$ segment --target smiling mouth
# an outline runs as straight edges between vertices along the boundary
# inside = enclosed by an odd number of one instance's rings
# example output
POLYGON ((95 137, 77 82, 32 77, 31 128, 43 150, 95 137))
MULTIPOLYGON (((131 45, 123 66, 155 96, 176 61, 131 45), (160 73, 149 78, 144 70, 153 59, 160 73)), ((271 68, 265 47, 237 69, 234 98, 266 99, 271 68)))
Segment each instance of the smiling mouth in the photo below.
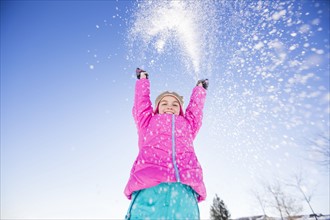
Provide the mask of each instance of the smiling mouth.
POLYGON ((169 114, 174 114, 174 112, 167 111, 164 113, 169 114))

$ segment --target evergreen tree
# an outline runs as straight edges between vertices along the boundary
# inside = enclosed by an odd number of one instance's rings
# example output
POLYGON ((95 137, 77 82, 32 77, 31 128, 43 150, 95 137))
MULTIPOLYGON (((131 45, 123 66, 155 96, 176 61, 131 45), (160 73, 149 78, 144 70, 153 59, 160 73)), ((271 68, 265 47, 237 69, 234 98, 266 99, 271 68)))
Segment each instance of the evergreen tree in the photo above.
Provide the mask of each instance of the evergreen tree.
POLYGON ((213 205, 211 206, 210 213, 211 216, 209 217, 213 220, 228 220, 230 218, 230 214, 226 206, 223 201, 223 200, 220 199, 217 194, 216 194, 213 200, 213 205))

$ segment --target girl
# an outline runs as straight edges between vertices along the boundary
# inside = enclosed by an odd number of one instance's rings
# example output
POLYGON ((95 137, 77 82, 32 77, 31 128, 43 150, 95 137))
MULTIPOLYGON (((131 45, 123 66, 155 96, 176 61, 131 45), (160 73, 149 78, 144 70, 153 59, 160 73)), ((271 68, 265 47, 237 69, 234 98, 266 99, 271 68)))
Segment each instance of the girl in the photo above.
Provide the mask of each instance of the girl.
POLYGON ((136 71, 138 79, 136 83, 133 111, 133 115, 138 131, 139 153, 133 165, 129 180, 124 191, 126 196, 132 200, 125 219, 199 219, 199 209, 197 203, 205 199, 206 195, 206 190, 203 181, 202 169, 198 161, 194 151, 193 142, 202 124, 202 111, 206 96, 206 90, 208 86, 208 80, 199 80, 196 87, 193 90, 190 101, 185 113, 182 108, 183 104, 183 97, 174 92, 170 92, 166 91, 158 96, 155 102, 155 109, 153 110, 150 98, 150 83, 148 79, 148 73, 138 68, 136 71))

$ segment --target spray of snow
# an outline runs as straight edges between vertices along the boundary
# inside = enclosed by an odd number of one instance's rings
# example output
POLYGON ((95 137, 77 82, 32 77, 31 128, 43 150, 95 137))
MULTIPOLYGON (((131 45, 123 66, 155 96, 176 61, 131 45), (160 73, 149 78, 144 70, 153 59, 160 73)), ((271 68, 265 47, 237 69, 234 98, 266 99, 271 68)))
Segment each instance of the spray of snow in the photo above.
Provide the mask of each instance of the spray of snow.
POLYGON ((130 59, 161 70, 165 65, 170 67, 173 74, 180 65, 194 73, 192 78, 197 79, 203 73, 208 73, 211 79, 205 120, 214 132, 213 137, 219 141, 220 148, 239 161, 255 159, 257 165, 266 151, 283 151, 278 160, 271 163, 280 165, 290 154, 290 147, 297 147, 300 140, 315 133, 327 131, 329 127, 329 103, 320 100, 329 100, 329 40, 328 33, 321 26, 327 15, 321 9, 320 4, 306 3, 310 5, 302 7, 302 2, 292 0, 282 1, 257 1, 225 0, 221 1, 138 1, 127 36, 132 53, 130 59), (173 68, 171 62, 177 65, 173 68))
MULTIPOLYGON (((200 71, 206 71, 209 63, 210 54, 206 52, 209 48, 213 46, 215 39, 215 35, 214 31, 205 29, 205 25, 215 25, 215 16, 211 16, 215 9, 213 5, 198 1, 162 1, 154 2, 144 1, 137 4, 138 7, 133 24, 129 32, 130 39, 134 41, 134 46, 139 45, 139 51, 148 53, 153 55, 153 61, 163 59, 169 53, 182 63, 189 72, 194 72, 193 76, 197 79, 200 71), (173 47, 175 50, 173 54, 173 47)), ((145 56, 141 53, 140 57, 145 56)))

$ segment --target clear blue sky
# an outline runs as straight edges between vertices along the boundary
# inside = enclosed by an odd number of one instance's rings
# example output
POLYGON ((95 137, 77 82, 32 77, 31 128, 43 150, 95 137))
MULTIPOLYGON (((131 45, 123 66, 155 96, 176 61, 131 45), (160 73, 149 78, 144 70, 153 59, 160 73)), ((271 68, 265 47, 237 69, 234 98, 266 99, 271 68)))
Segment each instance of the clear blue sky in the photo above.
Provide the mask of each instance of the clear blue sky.
MULTIPOLYGON (((307 192, 314 191, 312 202, 315 212, 329 214, 329 171, 312 161, 317 156, 309 150, 309 141, 329 132, 329 2, 324 0, 317 1, 288 1, 259 3, 255 1, 225 1, 190 4, 179 2, 171 4, 128 1, 1 1, 1 218, 8 219, 21 218, 95 219, 99 218, 120 219, 124 217, 130 201, 126 199, 123 192, 133 162, 138 152, 136 131, 131 112, 135 84, 134 70, 139 66, 150 71, 152 99, 165 90, 174 90, 185 96, 186 103, 197 78, 208 77, 210 82, 203 126, 195 142, 196 152, 203 168, 208 197, 200 206, 202 218, 209 218, 209 208, 216 193, 225 201, 233 217, 255 215, 263 213, 249 191, 260 188, 260 178, 271 182, 275 179, 288 180, 293 174, 303 170, 307 192)), ((303 213, 310 213, 306 205, 303 213)))

